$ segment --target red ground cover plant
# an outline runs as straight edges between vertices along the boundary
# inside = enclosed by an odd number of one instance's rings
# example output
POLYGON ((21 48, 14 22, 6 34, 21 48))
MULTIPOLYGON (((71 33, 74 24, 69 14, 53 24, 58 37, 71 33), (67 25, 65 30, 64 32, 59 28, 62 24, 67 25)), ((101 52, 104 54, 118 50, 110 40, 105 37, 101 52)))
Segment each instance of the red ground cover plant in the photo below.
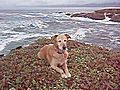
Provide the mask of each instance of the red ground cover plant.
POLYGON ((45 60, 41 60, 37 58, 37 53, 42 46, 51 42, 50 41, 49 39, 39 39, 34 43, 27 47, 22 48, 18 49, 13 49, 7 56, 0 58, 0 90, 50 90, 100 90, 120 90, 120 52, 109 51, 108 49, 107 49, 92 45, 88 45, 74 41, 70 40, 68 43, 69 52, 68 65, 69 70, 72 76, 72 77, 67 79, 63 79, 59 76, 61 75, 54 70, 53 70, 45 60))

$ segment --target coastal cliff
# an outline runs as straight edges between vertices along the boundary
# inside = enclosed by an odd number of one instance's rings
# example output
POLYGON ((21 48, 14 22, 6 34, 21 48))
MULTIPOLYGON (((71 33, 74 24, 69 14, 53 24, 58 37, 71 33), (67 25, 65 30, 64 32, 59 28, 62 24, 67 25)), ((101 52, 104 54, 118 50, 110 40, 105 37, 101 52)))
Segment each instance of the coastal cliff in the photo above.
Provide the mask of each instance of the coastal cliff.
POLYGON ((61 75, 54 70, 53 70, 45 60, 42 60, 37 57, 37 54, 40 48, 46 44, 48 44, 52 42, 48 39, 43 38, 36 41, 32 44, 28 46, 23 48, 21 47, 11 50, 11 52, 7 55, 0 58, 0 89, 3 90, 64 90, 62 89, 71 90, 119 90, 120 86, 120 58, 120 52, 116 52, 108 50, 108 49, 92 45, 90 45, 71 40, 68 41, 68 49, 69 55, 67 65, 68 63, 68 68, 72 76, 71 78, 63 79, 59 76, 61 75))

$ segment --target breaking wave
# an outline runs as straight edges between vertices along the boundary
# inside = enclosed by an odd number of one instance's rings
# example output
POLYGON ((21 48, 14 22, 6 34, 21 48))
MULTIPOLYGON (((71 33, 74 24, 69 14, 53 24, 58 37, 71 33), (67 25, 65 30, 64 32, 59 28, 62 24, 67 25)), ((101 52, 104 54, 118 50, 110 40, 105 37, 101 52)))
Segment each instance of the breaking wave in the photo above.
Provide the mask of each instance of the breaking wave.
POLYGON ((79 17, 72 17, 71 19, 75 20, 84 21, 91 22, 95 22, 105 24, 120 24, 120 23, 116 22, 109 21, 110 19, 111 18, 107 17, 103 20, 94 20, 89 18, 79 17))

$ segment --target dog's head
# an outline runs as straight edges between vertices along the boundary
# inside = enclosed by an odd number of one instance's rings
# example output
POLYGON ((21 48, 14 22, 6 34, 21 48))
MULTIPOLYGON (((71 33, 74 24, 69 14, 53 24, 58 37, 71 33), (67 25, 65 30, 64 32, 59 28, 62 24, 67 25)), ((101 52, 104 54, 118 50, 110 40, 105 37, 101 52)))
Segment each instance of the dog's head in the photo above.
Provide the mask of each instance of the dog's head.
POLYGON ((63 50, 67 50, 67 43, 68 39, 72 38, 67 34, 63 34, 65 35, 62 34, 60 35, 55 35, 51 38, 52 40, 52 42, 58 49, 63 50))

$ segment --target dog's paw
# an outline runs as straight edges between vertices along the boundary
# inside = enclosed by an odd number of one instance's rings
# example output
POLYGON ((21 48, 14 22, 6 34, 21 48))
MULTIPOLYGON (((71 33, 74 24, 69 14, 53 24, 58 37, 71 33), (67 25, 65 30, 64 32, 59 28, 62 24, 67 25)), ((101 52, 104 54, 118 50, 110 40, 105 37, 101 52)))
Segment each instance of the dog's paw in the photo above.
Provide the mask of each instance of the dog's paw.
POLYGON ((61 77, 63 78, 67 78, 67 75, 66 74, 62 74, 61 77))
POLYGON ((71 77, 71 74, 69 73, 65 74, 68 76, 66 77, 71 77))

